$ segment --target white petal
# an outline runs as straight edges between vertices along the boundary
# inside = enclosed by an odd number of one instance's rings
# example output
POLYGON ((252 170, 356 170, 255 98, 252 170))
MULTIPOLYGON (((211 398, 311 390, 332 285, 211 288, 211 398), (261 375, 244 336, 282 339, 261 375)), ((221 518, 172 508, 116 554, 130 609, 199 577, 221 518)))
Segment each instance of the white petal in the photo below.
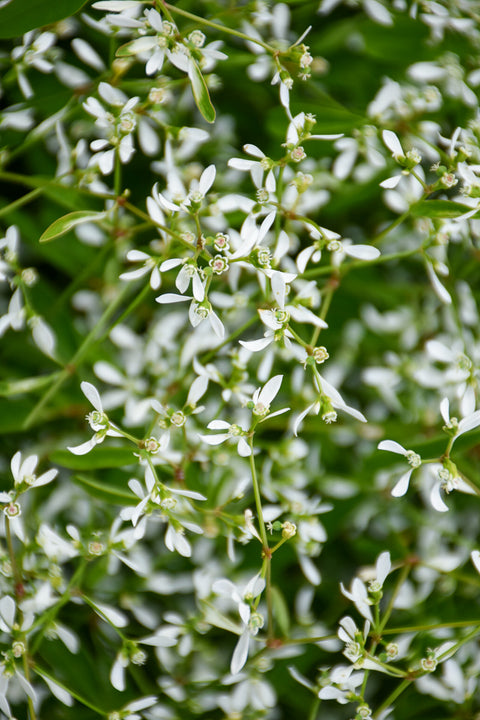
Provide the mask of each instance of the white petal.
POLYGON ((105 604, 97 602, 94 606, 95 610, 99 611, 99 615, 106 617, 112 624, 116 627, 122 628, 128 626, 128 619, 126 615, 117 609, 105 604))
POLYGON ((160 270, 161 272, 165 272, 169 270, 179 266, 183 262, 181 258, 170 258, 172 259, 165 260, 160 266, 160 270))
POLYGON ((389 440, 384 440, 379 443, 377 447, 378 449, 387 451, 392 452, 397 454, 406 455, 407 451, 404 447, 395 441, 389 440))
POLYGON ((200 178, 199 185, 199 190, 201 194, 205 196, 212 186, 215 179, 216 173, 216 167, 212 164, 205 169, 202 174, 200 178))
POLYGON ((373 260, 379 257, 381 254, 378 248, 368 245, 364 245, 360 244, 356 245, 350 245, 344 244, 343 248, 346 254, 352 257, 363 260, 373 260))
POLYGON ((314 253, 316 249, 312 246, 303 249, 299 254, 296 259, 296 264, 298 269, 300 273, 304 272, 307 264, 310 259, 314 253))
POLYGON ((406 494, 409 486, 410 477, 413 469, 410 469, 403 475, 401 477, 394 487, 391 493, 393 497, 400 497, 406 494))
POLYGON ((479 426, 480 424, 480 410, 467 417, 462 419, 459 423, 457 437, 479 426))
POLYGON ((223 339, 225 333, 225 329, 223 324, 215 312, 211 311, 208 318, 211 326, 214 332, 218 338, 223 339))
POLYGON ((113 687, 117 690, 121 692, 125 690, 125 672, 124 665, 118 657, 114 663, 111 670, 110 675, 110 681, 113 687))
POLYGON ((283 375, 276 375, 267 382, 262 389, 259 394, 258 401, 267 408, 278 393, 283 379, 283 375))
POLYGON ((475 550, 471 552, 471 559, 478 573, 480 573, 480 551, 476 550, 475 550))
POLYGON ((238 674, 245 664, 248 656, 249 644, 250 637, 247 629, 244 630, 237 643, 231 660, 230 670, 232 675, 238 674))
POLYGON ((404 152, 397 136, 395 133, 389 130, 383 130, 382 135, 383 140, 388 149, 389 149, 395 157, 395 155, 403 157, 404 156, 404 152))
POLYGON ((204 286, 199 275, 196 271, 192 278, 192 287, 194 299, 198 302, 203 302, 205 295, 205 291, 204 286))
POLYGON ((72 453, 76 455, 83 455, 88 453, 94 448, 96 444, 95 437, 92 437, 91 439, 85 442, 78 446, 68 446, 67 449, 72 453))
POLYGON ((440 411, 443 419, 446 425, 448 425, 450 421, 449 408, 449 401, 447 397, 443 398, 440 404, 440 411))
POLYGON ((237 448, 238 454, 242 457, 247 457, 251 456, 252 452, 250 447, 244 437, 240 437, 238 443, 237 448))
POLYGON ((376 564, 376 579, 382 586, 391 569, 391 559, 390 554, 387 550, 379 555, 376 564))
POLYGON ((221 430, 228 430, 230 427, 230 423, 227 422, 223 420, 212 420, 207 426, 208 429, 221 430))
POLYGON ((428 274, 434 290, 438 298, 445 304, 452 304, 452 299, 446 288, 442 285, 434 271, 432 266, 430 262, 427 262, 426 265, 427 274, 428 274))
POLYGON ((317 315, 307 308, 303 306, 298 306, 288 305, 287 309, 293 319, 298 322, 312 324, 317 327, 323 329, 328 328, 328 324, 322 319, 317 315))
POLYGON ((435 483, 431 490, 430 495, 430 501, 434 509, 440 512, 448 512, 449 508, 443 500, 440 490, 442 485, 439 483, 435 483))
POLYGON ((156 300, 159 304, 163 304, 176 303, 187 301, 192 299, 191 297, 172 293, 166 293, 162 295, 157 297, 156 300))
POLYGON ((249 351, 254 352, 260 351, 264 349, 273 342, 273 336, 251 341, 239 341, 239 343, 249 351))
POLYGON ((45 676, 40 673, 42 678, 48 686, 53 695, 64 704, 70 707, 74 705, 74 700, 70 693, 51 679, 45 676))
POLYGON ((248 154, 255 157, 262 159, 266 156, 265 155, 256 145, 252 144, 246 144, 243 146, 243 150, 248 154))
POLYGON ((201 439, 208 444, 213 446, 218 445, 226 441, 230 436, 227 432, 226 434, 209 435, 200 435, 201 439))
POLYGON ((401 173, 398 174, 390 177, 379 183, 380 187, 382 187, 388 189, 392 189, 396 187, 399 183, 403 176, 401 173))
POLYGON ((426 343, 425 347, 429 356, 433 359, 442 362, 452 362, 457 358, 457 353, 443 343, 439 341, 435 340, 430 340, 426 343))
POLYGON ((16 482, 20 481, 20 469, 22 457, 20 451, 17 451, 12 458, 11 463, 11 468, 12 474, 16 482))
POLYGON ((92 47, 88 42, 80 38, 76 38, 72 40, 71 45, 77 56, 86 64, 100 72, 105 71, 105 64, 100 56, 92 47))
POLYGON ((88 382, 81 382, 81 390, 92 405, 98 412, 103 412, 103 408, 100 396, 95 386, 88 382))
POLYGON ((15 602, 12 597, 8 596, 4 596, 0 601, 0 614, 8 627, 12 628, 14 624, 15 614, 15 608, 16 610, 15 602))

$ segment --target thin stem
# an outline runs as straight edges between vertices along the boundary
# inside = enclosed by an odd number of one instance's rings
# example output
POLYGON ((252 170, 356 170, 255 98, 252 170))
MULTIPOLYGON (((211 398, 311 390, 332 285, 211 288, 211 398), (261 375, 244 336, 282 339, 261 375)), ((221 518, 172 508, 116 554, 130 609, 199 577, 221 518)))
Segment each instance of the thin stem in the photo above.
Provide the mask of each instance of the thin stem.
POLYGON ((358 260, 344 263, 338 268, 332 265, 323 266, 306 271, 297 277, 301 279, 311 279, 319 276, 331 274, 336 271, 342 277, 352 270, 366 268, 370 266, 376 265, 412 256, 419 252, 419 248, 383 255, 371 260, 358 260))
POLYGON ((95 712, 103 717, 107 717, 108 713, 100 709, 88 700, 70 688, 66 686, 59 680, 57 676, 54 677, 42 667, 37 664, 35 664, 32 669, 40 676, 46 678, 62 688, 78 701, 95 712))
POLYGON ((378 718, 382 711, 389 706, 406 690, 413 680, 409 678, 403 680, 399 685, 387 698, 380 706, 375 712, 372 717, 374 718, 378 718))
POLYGON ((321 701, 320 698, 316 697, 313 702, 309 712, 308 719, 309 720, 316 720, 321 701))
POLYGON ((20 198, 10 203, 6 206, 0 209, 0 217, 8 214, 16 210, 26 204, 32 201, 44 192, 44 187, 41 188, 37 188, 27 193, 20 198))
POLYGON ((75 371, 77 365, 89 349, 97 340, 98 334, 124 300, 125 296, 130 292, 131 288, 128 284, 109 305, 104 312, 94 327, 89 333, 70 361, 60 373, 56 381, 43 396, 27 417, 22 428, 28 429, 37 418, 45 406, 56 393, 64 383, 75 371))
POLYGON ((384 614, 381 622, 378 628, 378 632, 381 634, 384 628, 387 623, 394 608, 394 604, 401 589, 406 580, 411 569, 411 565, 405 565, 403 568, 394 590, 391 596, 387 607, 384 614))
MULTIPOLYGON (((26 680, 30 683, 30 670, 29 661, 28 646, 25 642, 26 649, 23 655, 23 666, 26 680)), ((27 701, 30 720, 36 720, 36 714, 32 698, 27 694, 27 701)))
POLYGON ((193 14, 163 1, 163 7, 175 14, 175 13, 188 18, 196 22, 220 31, 240 38, 248 42, 252 42, 264 48, 268 52, 275 56, 278 53, 277 49, 258 39, 250 36, 244 33, 219 24, 193 14))
POLYGON ((38 634, 32 643, 31 650, 32 655, 37 650, 44 636, 55 617, 63 606, 70 600, 72 589, 77 585, 83 574, 88 561, 84 558, 68 583, 62 595, 57 602, 35 621, 29 630, 31 634, 38 626, 42 626, 38 634))
POLYGON ((253 437, 248 438, 251 451, 250 458, 250 465, 252 480, 255 502, 261 537, 264 549, 268 550, 268 539, 265 525, 263 517, 263 513, 260 492, 256 470, 253 449, 253 437))
POLYGON ((467 627, 471 626, 480 627, 480 623, 478 619, 473 620, 444 622, 446 623, 425 624, 399 627, 388 628, 382 631, 383 635, 391 634, 395 635, 400 634, 416 632, 429 631, 446 628, 446 629, 467 627))

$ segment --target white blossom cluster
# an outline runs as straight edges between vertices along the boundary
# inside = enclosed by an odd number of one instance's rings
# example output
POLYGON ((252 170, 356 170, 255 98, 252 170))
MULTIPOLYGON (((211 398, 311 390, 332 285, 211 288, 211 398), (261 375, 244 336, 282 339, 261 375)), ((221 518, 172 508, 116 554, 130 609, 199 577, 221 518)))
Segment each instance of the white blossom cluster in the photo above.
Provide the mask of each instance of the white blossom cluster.
POLYGON ((477 600, 480 570, 478 440, 480 436, 478 273, 480 226, 480 2, 323 1, 315 9, 307 3, 179 4, 141 0, 102 0, 85 4, 82 11, 5 39, 1 54, 0 205, 0 428, 2 437, 0 511, 0 714, 10 720, 94 716, 117 720, 341 718, 414 719, 415 702, 429 718, 480 716, 477 600))

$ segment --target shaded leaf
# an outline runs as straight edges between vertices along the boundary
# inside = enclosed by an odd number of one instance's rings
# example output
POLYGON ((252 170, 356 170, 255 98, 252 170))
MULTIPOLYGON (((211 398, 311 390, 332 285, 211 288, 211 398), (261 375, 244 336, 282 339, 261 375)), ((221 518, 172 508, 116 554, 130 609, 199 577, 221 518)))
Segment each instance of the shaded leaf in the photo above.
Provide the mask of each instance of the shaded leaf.
POLYGON ((7 397, 30 392, 40 389, 51 384, 60 374, 60 371, 55 373, 36 377, 25 378, 17 380, 5 381, 0 382, 0 396, 7 397))
POLYGON ((94 222, 105 217, 105 212, 83 211, 75 211, 55 220, 42 234, 39 239, 39 242, 47 242, 63 235, 82 223, 90 222, 94 222))
POLYGON ((133 493, 129 491, 126 481, 120 486, 112 483, 108 483, 89 476, 81 475, 74 475, 73 479, 78 484, 90 495, 107 502, 125 505, 134 505, 138 500, 133 493))
POLYGON ((29 31, 58 21, 75 14, 85 4, 87 0, 62 0, 58 2, 47 2, 43 0, 28 0, 28 4, 23 0, 10 0, 9 3, 0 8, 0 38, 11 38, 20 36, 29 31))
POLYGON ((466 205, 456 202, 445 200, 434 200, 427 200, 417 203, 411 207, 412 214, 416 216, 434 218, 451 218, 458 217, 469 212, 473 209, 466 205))
POLYGON ((195 60, 191 59, 188 72, 192 87, 194 97, 197 107, 207 122, 212 123, 215 121, 216 113, 211 101, 205 80, 195 60))
POLYGON ((74 470, 86 470, 129 466, 138 462, 133 453, 134 450, 120 447, 96 446, 92 451, 85 455, 81 456, 77 456, 66 450, 57 450, 51 456, 52 462, 67 468, 74 470))

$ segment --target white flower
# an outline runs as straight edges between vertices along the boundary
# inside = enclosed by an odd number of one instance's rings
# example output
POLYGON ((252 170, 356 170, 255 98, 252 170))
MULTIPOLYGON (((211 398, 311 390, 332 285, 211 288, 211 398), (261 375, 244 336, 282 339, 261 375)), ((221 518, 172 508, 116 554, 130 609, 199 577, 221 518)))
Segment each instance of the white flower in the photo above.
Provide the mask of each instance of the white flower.
POLYGON ((38 487, 51 482, 58 474, 58 470, 52 469, 39 476, 35 475, 35 470, 38 463, 38 455, 33 455, 29 456, 22 460, 22 455, 20 451, 13 456, 11 463, 11 469, 14 480, 15 488, 23 485, 27 487, 38 487))
POLYGON ((242 622, 242 629, 231 660, 231 666, 230 668, 232 675, 238 674, 245 664, 248 656, 250 636, 255 636, 263 625, 263 617, 257 612, 252 610, 251 604, 263 591, 265 587, 265 580, 256 574, 241 591, 229 580, 219 580, 215 581, 212 587, 213 591, 225 597, 229 597, 238 605, 238 609, 242 622))
POLYGON ((159 290, 161 283, 161 277, 157 262, 148 254, 142 251, 136 250, 131 250, 127 252, 126 258, 129 262, 139 262, 144 263, 139 268, 122 273, 118 278, 125 281, 133 281, 149 273, 150 273, 150 285, 153 290, 159 290))
POLYGON ((97 164, 104 176, 109 174, 113 171, 116 155, 122 163, 128 163, 134 152, 132 134, 137 125, 136 115, 133 111, 139 100, 139 97, 128 98, 122 91, 104 82, 100 82, 98 88, 99 95, 113 108, 113 112, 105 110, 104 106, 95 98, 89 96, 83 104, 84 109, 91 115, 96 118, 95 125, 106 132, 107 138, 94 140, 90 145, 95 154, 89 164, 97 164))
POLYGON ((212 435, 201 435, 200 438, 208 444, 213 446, 218 445, 230 439, 234 439, 237 443, 237 448, 238 454, 242 457, 247 457, 251 455, 251 449, 246 439, 249 432, 237 424, 231 424, 222 420, 213 420, 207 425, 207 429, 214 430, 224 430, 221 433, 212 435))
POLYGON ((175 284, 180 293, 184 294, 187 290, 191 281, 193 296, 197 302, 202 302, 205 297, 205 291, 200 272, 195 262, 180 258, 170 258, 162 263, 160 267, 160 272, 166 272, 176 267, 182 266, 176 278, 175 284))
POLYGON ((325 423, 329 424, 337 421, 337 409, 345 412, 361 422, 368 422, 363 414, 354 408, 347 405, 338 391, 324 378, 318 373, 320 388, 315 377, 315 385, 320 397, 297 416, 293 424, 293 433, 297 436, 300 425, 306 416, 312 411, 317 415, 322 412, 321 418, 325 423))
POLYGON ((208 319, 211 327, 215 334, 221 339, 224 337, 225 331, 223 324, 213 309, 209 301, 205 299, 200 303, 190 296, 184 295, 180 295, 173 293, 166 293, 157 297, 156 300, 159 304, 167 304, 184 302, 190 300, 192 301, 189 308, 189 319, 192 326, 196 327, 201 324, 204 320, 208 319))
POLYGON ((440 404, 440 411, 447 430, 451 430, 455 432, 452 444, 462 435, 480 426, 480 410, 471 413, 459 421, 454 417, 450 417, 449 410, 449 403, 448 398, 443 398, 440 404))
POLYGON ((371 602, 369 598, 366 586, 359 578, 354 578, 351 584, 351 591, 347 591, 342 582, 340 585, 342 594, 354 603, 357 609, 362 616, 372 623, 373 621, 373 617, 370 608, 371 602))
POLYGON ((383 440, 378 445, 378 449, 387 451, 402 455, 406 458, 411 467, 397 482, 392 491, 392 496, 397 497, 403 496, 407 492, 409 485, 410 477, 414 469, 418 468, 421 464, 422 460, 420 456, 412 450, 408 450, 395 441, 389 440, 383 440))
POLYGON ((96 388, 90 383, 82 381, 81 386, 82 391, 95 410, 87 415, 87 419, 91 427, 95 432, 92 438, 78 446, 69 446, 68 450, 74 454, 78 455, 82 455, 87 453, 104 440, 106 436, 119 437, 123 436, 113 426, 104 412, 102 402, 99 394, 96 388))

